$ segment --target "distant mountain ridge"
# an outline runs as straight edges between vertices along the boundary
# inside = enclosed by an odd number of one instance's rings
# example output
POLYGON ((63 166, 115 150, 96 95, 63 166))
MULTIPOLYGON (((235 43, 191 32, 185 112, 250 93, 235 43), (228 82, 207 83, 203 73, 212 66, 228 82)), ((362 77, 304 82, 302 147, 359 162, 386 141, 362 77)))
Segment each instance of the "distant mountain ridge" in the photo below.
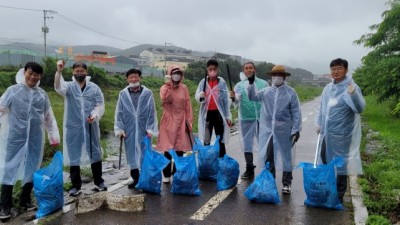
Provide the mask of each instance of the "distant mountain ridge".
MULTIPOLYGON (((99 45, 89 45, 67 46, 63 46, 47 45, 47 54, 54 54, 61 47, 63 47, 64 54, 67 54, 68 48, 71 47, 74 54, 90 54, 94 51, 101 51, 106 52, 114 56, 126 56, 137 55, 141 52, 148 49, 160 49, 164 50, 166 47, 168 51, 169 50, 190 52, 192 54, 196 56, 200 56, 208 58, 212 57, 216 53, 212 51, 205 51, 207 52, 189 50, 182 47, 166 45, 141 44, 130 48, 124 49, 117 48, 109 46, 99 45)), ((40 55, 44 55, 44 48, 43 44, 23 43, 15 42, 13 43, 0 45, 0 51, 8 49, 25 50, 32 51, 40 55)), ((313 75, 311 72, 304 69, 298 68, 292 68, 289 66, 287 66, 287 70, 292 73, 300 75, 300 79, 312 79, 313 75)))

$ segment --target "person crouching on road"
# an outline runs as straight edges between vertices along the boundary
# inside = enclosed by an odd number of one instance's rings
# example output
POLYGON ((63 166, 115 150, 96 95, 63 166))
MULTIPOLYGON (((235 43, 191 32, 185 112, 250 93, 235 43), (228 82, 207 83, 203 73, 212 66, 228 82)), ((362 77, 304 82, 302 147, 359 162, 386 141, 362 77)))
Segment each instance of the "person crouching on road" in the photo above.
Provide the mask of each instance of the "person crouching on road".
POLYGON ((73 73, 73 81, 65 82, 61 72, 65 67, 61 60, 57 62, 57 70, 55 75, 54 86, 57 93, 64 97, 63 145, 64 165, 70 166, 70 173, 72 188, 69 192, 70 196, 78 196, 81 192, 81 187, 82 183, 80 173, 80 166, 91 165, 92 172, 95 186, 93 190, 100 191, 108 190, 102 178, 102 153, 100 143, 100 132, 99 123, 101 118, 104 113, 104 99, 103 94, 99 87, 94 83, 90 81, 90 77, 87 76, 87 65, 81 62, 74 63, 72 67, 73 73))
MULTIPOLYGON (((255 76, 256 68, 253 62, 246 62, 243 66, 243 72, 246 78, 245 78, 235 85, 234 89, 234 93, 231 93, 231 97, 235 97, 234 105, 239 107, 238 116, 239 114, 239 127, 240 141, 241 147, 244 152, 245 159, 246 163, 246 171, 241 175, 241 179, 250 179, 254 178, 254 170, 255 166, 253 163, 253 153, 254 139, 256 139, 258 143, 259 124, 261 103, 259 102, 250 101, 247 94, 247 87, 249 86, 249 82, 247 78, 251 76, 255 76)), ((266 81, 256 77, 254 83, 256 90, 260 90, 270 85, 266 81)))
POLYGON ((316 118, 317 126, 317 133, 321 135, 322 144, 321 149, 321 158, 323 163, 327 164, 337 157, 343 157, 345 161, 344 167, 337 167, 337 189, 340 203, 343 203, 343 197, 347 188, 347 179, 348 175, 362 175, 362 168, 359 149, 361 140, 361 129, 360 114, 364 109, 366 104, 361 91, 357 84, 351 78, 346 75, 348 71, 348 62, 340 57, 331 61, 330 68, 333 81, 326 86, 322 93, 320 108, 319 112, 316 118))
POLYGON ((285 71, 285 67, 281 65, 275 65, 268 74, 272 76, 272 85, 256 92, 256 84, 254 86, 255 76, 249 77, 248 98, 253 101, 261 101, 260 129, 259 134, 260 156, 261 162, 270 162, 270 172, 275 176, 275 162, 278 163, 282 161, 283 174, 282 179, 283 186, 282 193, 291 194, 292 172, 294 163, 295 152, 292 150, 295 143, 299 140, 302 123, 300 104, 296 91, 292 88, 288 86, 284 79, 291 74, 285 71), (279 154, 282 160, 277 160, 279 154))
MULTIPOLYGON (((160 97, 162 102, 163 112, 160 125, 160 132, 156 149, 159 151, 163 151, 165 156, 170 160, 172 159, 171 155, 167 151, 171 149, 176 150, 178 156, 183 156, 184 151, 191 151, 193 144, 189 134, 192 130, 193 118, 192 108, 190 98, 189 91, 186 85, 182 83, 184 78, 184 72, 180 65, 170 65, 167 70, 167 74, 165 77, 165 84, 160 89, 160 97)), ((175 164, 172 169, 170 162, 163 171, 164 177, 164 183, 169 183, 171 175, 175 172, 175 164)))
POLYGON ((129 85, 121 91, 119 95, 115 112, 115 118, 114 127, 115 135, 120 138, 124 138, 126 160, 130 170, 130 174, 133 180, 134 181, 128 184, 128 188, 133 189, 138 183, 140 174, 139 169, 144 156, 145 144, 144 139, 146 136, 151 138, 154 135, 158 134, 156 109, 152 91, 144 86, 140 84, 142 73, 139 69, 131 69, 126 72, 126 78, 129 85))
POLYGON ((49 141, 52 146, 57 146, 60 141, 60 137, 58 127, 52 109, 49 98, 45 91, 39 87, 40 79, 42 78, 43 68, 38 64, 34 62, 29 62, 17 73, 17 84, 10 86, 0 98, 0 181, 2 185, 1 190, 1 198, 0 219, 7 219, 11 217, 11 208, 13 204, 12 194, 14 185, 18 180, 22 180, 22 189, 19 200, 19 206, 29 211, 37 207, 31 203, 31 193, 33 186, 33 173, 40 168, 43 156, 45 140, 45 129, 47 132, 49 141))
POLYGON ((207 72, 208 76, 200 81, 195 96, 196 100, 201 103, 198 121, 198 131, 199 137, 204 143, 204 145, 210 145, 213 130, 215 131, 215 135, 220 136, 219 142, 220 148, 219 157, 223 157, 226 153, 225 144, 228 144, 230 135, 231 118, 229 92, 225 80, 221 77, 218 76, 218 62, 211 58, 207 63, 207 72))

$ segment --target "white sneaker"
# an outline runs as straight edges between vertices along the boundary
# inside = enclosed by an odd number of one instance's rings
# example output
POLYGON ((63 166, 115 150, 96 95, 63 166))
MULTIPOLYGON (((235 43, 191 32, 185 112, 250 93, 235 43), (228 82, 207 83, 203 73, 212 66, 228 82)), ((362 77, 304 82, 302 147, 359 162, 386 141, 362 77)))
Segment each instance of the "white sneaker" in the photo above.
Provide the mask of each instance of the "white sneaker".
POLYGON ((291 192, 291 186, 289 185, 284 185, 282 189, 282 193, 286 194, 290 194, 291 192))
POLYGON ((164 177, 163 179, 163 183, 167 183, 165 184, 170 183, 171 179, 170 177, 164 177))

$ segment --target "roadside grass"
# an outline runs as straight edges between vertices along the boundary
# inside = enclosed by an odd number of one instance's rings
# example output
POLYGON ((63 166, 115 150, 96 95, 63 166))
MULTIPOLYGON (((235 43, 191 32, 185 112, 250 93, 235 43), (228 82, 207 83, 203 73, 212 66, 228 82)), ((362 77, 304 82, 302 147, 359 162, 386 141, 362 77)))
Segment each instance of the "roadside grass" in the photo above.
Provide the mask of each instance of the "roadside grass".
MULTIPOLYGON (((400 136, 398 135, 400 124, 400 119, 392 116, 390 108, 390 102, 386 102, 378 104, 375 96, 366 96, 367 106, 364 112, 362 113, 363 121, 367 123, 367 127, 380 133, 371 139, 379 140, 383 145, 372 153, 365 153, 365 140, 362 144, 362 154, 364 174, 359 180, 361 186, 364 193, 364 202, 372 218, 368 220, 372 221, 381 220, 382 218, 374 215, 380 215, 388 219, 393 223, 400 221, 400 136)), ((367 132, 363 130, 363 136, 367 132)))

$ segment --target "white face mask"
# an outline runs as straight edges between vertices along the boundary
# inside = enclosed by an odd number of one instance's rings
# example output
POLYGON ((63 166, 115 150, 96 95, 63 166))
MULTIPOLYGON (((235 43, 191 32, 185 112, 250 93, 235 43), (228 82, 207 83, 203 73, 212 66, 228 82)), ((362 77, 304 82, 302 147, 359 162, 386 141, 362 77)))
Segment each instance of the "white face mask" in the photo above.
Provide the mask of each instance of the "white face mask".
POLYGON ((133 88, 135 88, 141 85, 140 84, 139 82, 134 82, 136 83, 129 83, 129 86, 133 88))
POLYGON ((277 76, 273 76, 272 79, 272 84, 276 86, 278 86, 282 85, 284 81, 283 77, 277 76))
POLYGON ((181 77, 181 75, 177 74, 172 74, 171 77, 173 81, 176 81, 174 82, 180 81, 181 77))

